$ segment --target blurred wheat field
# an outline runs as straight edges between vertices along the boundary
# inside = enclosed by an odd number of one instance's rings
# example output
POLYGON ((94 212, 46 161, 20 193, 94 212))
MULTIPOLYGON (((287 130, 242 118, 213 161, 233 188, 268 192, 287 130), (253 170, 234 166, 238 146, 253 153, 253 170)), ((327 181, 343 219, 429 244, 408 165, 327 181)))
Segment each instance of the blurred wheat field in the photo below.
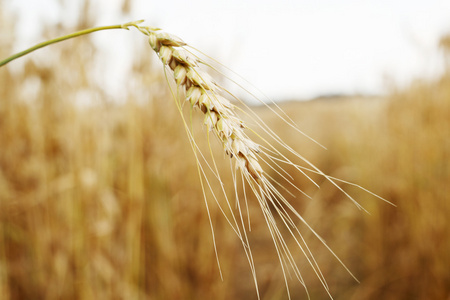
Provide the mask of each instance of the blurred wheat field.
MULTIPOLYGON (((148 53, 139 53, 141 60, 134 65, 131 85, 123 102, 107 102, 107 93, 92 80, 89 65, 96 51, 88 40, 75 40, 53 50, 65 64, 48 67, 26 59, 23 72, 13 72, 6 67, 0 70, 0 299, 256 299, 252 278, 241 244, 216 207, 210 207, 224 280, 220 279, 207 216, 194 158, 180 118, 163 78, 149 69, 148 53), (77 105, 79 97, 91 99, 91 105, 77 105)), ((271 116, 265 108, 253 108, 285 140, 327 174, 360 184, 396 204, 392 207, 359 190, 350 190, 371 215, 361 212, 341 193, 324 180, 318 191, 302 177, 294 178, 296 183, 315 198, 292 203, 362 283, 355 282, 320 243, 311 238, 310 247, 320 264, 335 299, 449 299, 450 295, 450 186, 450 69, 437 80, 428 82, 418 80, 405 90, 393 91, 387 98, 367 98, 361 97, 284 103, 280 104, 302 130, 327 147, 327 152, 287 128, 282 121, 271 116)), ((262 299, 286 299, 286 293, 282 273, 257 203, 250 203, 252 226, 251 239, 262 299)), ((296 253, 312 299, 327 299, 327 295, 300 254, 296 253)), ((299 283, 290 285, 293 300, 306 298, 303 287, 299 283)), ((220 168, 229 168, 225 160, 218 162, 220 168)), ((0 49, 2 57, 9 54, 9 49, 0 49)))

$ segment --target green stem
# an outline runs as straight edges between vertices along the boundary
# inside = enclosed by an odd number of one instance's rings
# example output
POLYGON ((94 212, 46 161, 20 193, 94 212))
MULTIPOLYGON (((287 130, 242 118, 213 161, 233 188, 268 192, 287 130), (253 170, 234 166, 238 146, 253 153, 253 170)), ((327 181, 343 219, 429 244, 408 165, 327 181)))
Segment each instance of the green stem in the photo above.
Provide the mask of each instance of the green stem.
POLYGON ((97 31, 113 29, 124 29, 129 30, 129 27, 132 26, 137 27, 137 23, 138 24, 144 21, 143 20, 132 22, 118 25, 104 26, 87 29, 83 30, 70 34, 43 42, 25 50, 15 54, 1 61, 0 62, 0 67, 7 64, 11 61, 16 59, 29 53, 46 46, 62 41, 76 37, 92 33, 97 31))

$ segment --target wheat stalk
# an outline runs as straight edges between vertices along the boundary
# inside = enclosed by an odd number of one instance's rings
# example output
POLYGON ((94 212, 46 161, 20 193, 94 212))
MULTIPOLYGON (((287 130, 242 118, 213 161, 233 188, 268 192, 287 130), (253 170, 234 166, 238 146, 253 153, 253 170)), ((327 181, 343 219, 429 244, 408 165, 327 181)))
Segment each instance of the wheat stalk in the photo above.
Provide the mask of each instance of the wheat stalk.
MULTIPOLYGON (((241 179, 243 191, 246 183, 257 199, 275 246, 282 269, 288 295, 290 299, 287 273, 291 269, 308 294, 307 288, 295 260, 279 227, 279 223, 286 228, 318 277, 330 298, 332 296, 321 270, 297 225, 295 219, 303 223, 323 244, 336 258, 350 274, 354 277, 342 262, 280 192, 276 187, 283 188, 283 184, 276 181, 265 171, 260 162, 264 162, 266 166, 277 173, 288 184, 303 192, 291 182, 290 175, 283 170, 283 165, 292 166, 311 180, 305 172, 315 173, 324 177, 346 195, 361 209, 360 205, 335 182, 342 182, 358 187, 387 202, 386 200, 357 185, 326 175, 288 145, 266 124, 255 113, 251 115, 257 126, 261 129, 272 139, 273 144, 258 135, 263 144, 255 142, 246 134, 246 130, 257 132, 246 125, 236 112, 241 109, 228 100, 227 95, 239 100, 213 80, 200 66, 211 66, 187 49, 189 45, 177 37, 156 28, 138 25, 143 21, 137 21, 118 25, 99 27, 81 31, 42 43, 0 61, 0 67, 15 59, 38 49, 61 41, 97 31, 109 29, 127 29, 134 27, 147 36, 149 43, 173 78, 177 86, 177 92, 173 94, 175 100, 182 94, 182 101, 177 103, 180 114, 185 103, 189 104, 191 111, 198 108, 204 115, 204 125, 207 129, 208 135, 212 132, 221 143, 225 153, 234 162, 233 175, 233 183, 236 190, 237 212, 228 217, 224 208, 218 200, 206 175, 207 168, 212 171, 222 186, 222 192, 229 210, 233 211, 220 174, 211 149, 212 164, 208 163, 201 152, 192 132, 182 114, 187 133, 198 164, 198 168, 208 214, 210 221, 218 265, 221 273, 215 242, 214 233, 204 187, 208 186, 221 211, 241 241, 251 269, 258 297, 260 298, 255 266, 244 220, 242 205, 237 194, 238 179, 241 179), (283 148, 308 165, 308 168, 296 164, 283 155, 278 146, 283 148), (272 211, 276 212, 282 222, 277 222, 272 211), (202 161, 206 162, 206 169, 200 162, 202 161)), ((268 107, 290 126, 296 128, 295 124, 282 112, 277 112, 268 107)), ((247 197, 245 203, 248 211, 247 197)))

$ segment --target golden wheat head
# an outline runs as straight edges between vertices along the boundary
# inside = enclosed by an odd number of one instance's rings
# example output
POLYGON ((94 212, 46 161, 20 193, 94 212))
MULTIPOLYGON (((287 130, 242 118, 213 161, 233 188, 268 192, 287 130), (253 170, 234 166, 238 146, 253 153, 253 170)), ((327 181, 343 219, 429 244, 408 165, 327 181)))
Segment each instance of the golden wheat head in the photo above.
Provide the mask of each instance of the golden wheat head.
MULTIPOLYGON (((295 187, 298 191, 303 192, 291 182, 290 177, 283 169, 283 165, 293 166, 297 170, 310 179, 306 172, 318 174, 324 177, 351 199, 358 207, 363 208, 335 182, 339 181, 351 184, 325 174, 290 147, 255 114, 253 116, 255 123, 275 142, 270 142, 258 135, 264 144, 257 143, 246 134, 246 128, 253 133, 257 131, 248 127, 240 117, 236 114, 236 110, 242 110, 227 99, 227 95, 239 100, 213 80, 209 74, 202 70, 200 66, 212 66, 188 49, 187 43, 175 36, 156 28, 135 25, 137 29, 148 36, 148 42, 176 83, 177 93, 173 92, 174 98, 183 98, 177 104, 181 113, 184 103, 188 103, 191 110, 196 109, 201 111, 204 115, 204 124, 208 133, 212 132, 222 144, 224 152, 234 163, 233 176, 235 185, 238 177, 242 178, 242 185, 247 184, 257 199, 275 246, 282 269, 289 298, 290 298, 287 277, 288 270, 292 270, 295 276, 305 288, 307 293, 307 288, 297 265, 279 226, 284 226, 287 231, 303 254, 321 282, 331 299, 332 297, 325 279, 317 263, 296 223, 295 219, 303 223, 328 249, 338 260, 351 275, 351 273, 333 252, 280 192, 277 188, 284 188, 282 184, 274 180, 262 167, 261 162, 279 175, 288 184, 295 187), (307 164, 308 168, 296 164, 287 158, 276 146, 280 146, 307 164), (276 218, 273 213, 277 214, 276 218)), ((257 293, 259 299, 259 293, 255 266, 240 204, 236 205, 239 211, 230 218, 221 209, 225 217, 241 241, 251 269, 257 293)), ((203 166, 200 162, 203 155, 199 150, 193 135, 185 121, 187 132, 199 166, 199 172, 203 188, 206 184, 211 188, 203 166)), ((213 161, 213 165, 206 163, 206 167, 213 171, 217 179, 223 184, 219 170, 213 161)), ((296 126, 283 112, 274 112, 292 127, 296 126)), ((231 209, 229 201, 230 196, 223 190, 227 206, 231 209)), ((216 203, 221 207, 220 203, 216 199, 216 203)))

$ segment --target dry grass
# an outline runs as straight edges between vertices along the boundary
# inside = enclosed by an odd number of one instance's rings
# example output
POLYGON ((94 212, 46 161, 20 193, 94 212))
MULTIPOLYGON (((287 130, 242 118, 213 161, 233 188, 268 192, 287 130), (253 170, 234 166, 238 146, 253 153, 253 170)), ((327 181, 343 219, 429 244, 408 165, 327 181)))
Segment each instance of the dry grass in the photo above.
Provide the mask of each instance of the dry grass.
MULTIPOLYGON (((87 45, 85 40, 59 48, 65 67, 47 69, 28 62, 24 75, 11 74, 6 68, 0 69, 0 82, 9 88, 0 90, 0 286, 1 299, 131 299, 243 299, 256 298, 251 271, 242 245, 216 205, 209 205, 209 218, 202 200, 204 191, 199 184, 197 166, 177 110, 168 108, 172 98, 163 78, 149 74, 146 61, 136 64, 134 77, 140 88, 130 90, 125 104, 100 103, 86 109, 72 105, 82 89, 102 100, 104 92, 89 81, 89 72, 80 61, 89 63, 89 59, 73 49, 87 45), (34 100, 21 89, 34 79, 40 83, 34 100), (221 282, 210 227, 210 219, 214 226, 220 266, 224 277, 221 282), (80 76, 61 76, 66 68, 80 76)), ((397 204, 397 209, 384 204, 357 188, 352 193, 372 215, 363 214, 340 192, 321 176, 312 176, 322 187, 318 191, 292 164, 285 166, 295 184, 314 196, 314 200, 305 200, 301 193, 290 185, 286 187, 300 199, 290 202, 330 245, 361 281, 358 285, 301 222, 296 222, 305 236, 335 299, 444 299, 449 296, 450 280, 446 266, 450 265, 448 234, 450 168, 449 164, 450 80, 447 74, 438 82, 413 84, 408 91, 393 92, 389 99, 356 99, 285 104, 284 108, 302 129, 328 147, 328 151, 322 150, 294 130, 286 130, 286 123, 261 108, 258 114, 296 150, 303 154, 327 174, 357 182, 397 204)), ((248 197, 252 231, 249 236, 262 299, 286 298, 284 278, 257 198, 248 197)), ((292 251, 293 260, 297 262, 313 299, 322 299, 328 296, 300 251, 292 251)), ((219 181, 211 181, 212 191, 223 191, 224 196, 236 193, 233 185, 222 187, 219 181)), ((196 137, 199 148, 222 152, 222 146, 196 137)), ((306 297, 302 286, 289 278, 292 298, 306 297)), ((217 169, 229 169, 229 157, 216 156, 217 169)), ((201 114, 192 114, 192 125, 203 123, 201 114)), ((286 239, 286 247, 296 248, 296 239, 286 239)), ((297 158, 285 148, 282 153, 291 161, 297 158)), ((269 175, 279 181, 281 174, 270 171, 269 175)), ((233 176, 223 176, 222 181, 233 182, 233 176)), ((289 197, 288 191, 281 190, 283 197, 289 197)), ((213 198, 206 188, 206 199, 213 198)))

